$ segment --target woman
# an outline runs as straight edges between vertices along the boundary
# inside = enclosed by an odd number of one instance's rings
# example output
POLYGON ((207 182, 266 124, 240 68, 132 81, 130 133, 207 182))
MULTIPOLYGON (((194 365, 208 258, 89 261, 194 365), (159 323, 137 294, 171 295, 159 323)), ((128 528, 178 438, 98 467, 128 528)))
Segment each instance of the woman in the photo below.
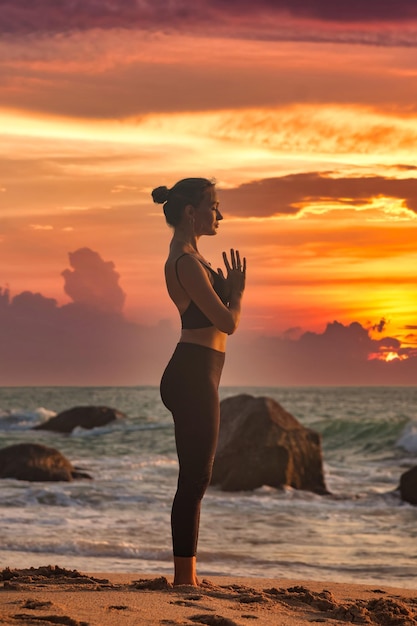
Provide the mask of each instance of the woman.
POLYGON ((158 187, 152 191, 153 202, 162 203, 167 223, 174 229, 168 257, 165 266, 165 275, 168 292, 179 311, 182 323, 181 338, 161 379, 161 397, 165 405, 172 413, 174 419, 176 444, 179 462, 179 474, 177 490, 173 503, 171 521, 174 558, 174 585, 198 585, 196 573, 196 555, 201 501, 210 481, 218 435, 220 414, 218 388, 225 355, 226 338, 236 330, 240 319, 241 301, 245 284, 246 260, 241 261, 238 251, 231 250, 230 259, 223 253, 226 277, 220 269, 216 273, 200 254, 196 245, 202 235, 215 236, 221 217, 214 184, 205 178, 187 178, 176 183, 172 188, 158 187))

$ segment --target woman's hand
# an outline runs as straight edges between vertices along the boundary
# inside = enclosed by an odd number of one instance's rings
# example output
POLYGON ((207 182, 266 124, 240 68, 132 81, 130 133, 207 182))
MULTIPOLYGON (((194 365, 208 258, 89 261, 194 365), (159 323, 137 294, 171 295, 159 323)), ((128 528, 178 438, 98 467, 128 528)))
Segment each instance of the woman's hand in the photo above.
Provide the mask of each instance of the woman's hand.
POLYGON ((218 270, 220 275, 226 280, 229 296, 243 293, 245 287, 246 269, 246 257, 241 261, 239 250, 230 249, 230 263, 226 253, 227 252, 223 252, 223 258, 227 273, 225 278, 221 269, 218 270))

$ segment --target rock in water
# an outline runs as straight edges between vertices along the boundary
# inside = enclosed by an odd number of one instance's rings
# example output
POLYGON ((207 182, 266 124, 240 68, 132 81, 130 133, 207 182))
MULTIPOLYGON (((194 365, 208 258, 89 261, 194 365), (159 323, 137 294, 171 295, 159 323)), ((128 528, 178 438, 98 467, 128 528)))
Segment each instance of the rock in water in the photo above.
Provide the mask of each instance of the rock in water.
POLYGON ((103 406, 79 406, 64 411, 51 418, 45 422, 34 427, 34 430, 46 430, 63 433, 71 433, 77 426, 85 429, 91 429, 106 425, 111 422, 125 417, 125 415, 115 409, 103 406))
POLYGON ((402 474, 400 478, 400 494, 402 500, 409 503, 413 505, 417 505, 417 465, 402 474))
POLYGON ((21 480, 34 481, 71 481, 77 478, 91 478, 88 474, 78 471, 58 450, 40 444, 30 443, 23 443, 13 445, 0 449, 0 478, 13 478, 21 480))
POLYGON ((255 397, 243 394, 225 399, 220 403, 221 417, 219 440, 213 470, 212 483, 227 491, 252 490, 265 485, 280 488, 287 486, 320 494, 328 494, 324 479, 323 464, 321 448, 321 438, 318 433, 301 425, 297 420, 274 400, 267 397, 255 397))

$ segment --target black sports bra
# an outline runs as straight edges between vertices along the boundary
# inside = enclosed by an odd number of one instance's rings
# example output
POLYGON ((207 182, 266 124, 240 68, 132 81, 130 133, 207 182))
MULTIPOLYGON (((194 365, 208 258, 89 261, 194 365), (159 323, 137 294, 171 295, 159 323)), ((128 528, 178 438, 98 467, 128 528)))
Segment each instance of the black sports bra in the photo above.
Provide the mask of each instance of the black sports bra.
MULTIPOLYGON (((215 325, 211 321, 191 299, 191 301, 187 308, 181 316, 182 329, 197 329, 210 327, 215 325)), ((211 272, 213 279, 213 289, 225 305, 227 304, 227 297, 225 291, 225 279, 217 273, 209 266, 195 257, 206 268, 211 272)), ((177 265, 180 258, 187 255, 192 256, 187 253, 184 253, 177 258, 175 264, 175 269, 178 282, 182 286, 179 278, 177 265)))

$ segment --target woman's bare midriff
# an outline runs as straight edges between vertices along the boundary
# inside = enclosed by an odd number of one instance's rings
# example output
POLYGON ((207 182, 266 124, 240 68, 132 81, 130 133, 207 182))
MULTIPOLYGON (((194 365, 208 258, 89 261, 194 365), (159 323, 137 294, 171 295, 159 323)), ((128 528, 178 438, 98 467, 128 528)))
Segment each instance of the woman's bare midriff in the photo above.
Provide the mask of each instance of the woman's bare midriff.
POLYGON ((180 342, 193 343, 207 347, 221 352, 225 352, 226 348, 227 334, 220 331, 214 327, 207 327, 209 328, 191 329, 182 329, 180 342))

